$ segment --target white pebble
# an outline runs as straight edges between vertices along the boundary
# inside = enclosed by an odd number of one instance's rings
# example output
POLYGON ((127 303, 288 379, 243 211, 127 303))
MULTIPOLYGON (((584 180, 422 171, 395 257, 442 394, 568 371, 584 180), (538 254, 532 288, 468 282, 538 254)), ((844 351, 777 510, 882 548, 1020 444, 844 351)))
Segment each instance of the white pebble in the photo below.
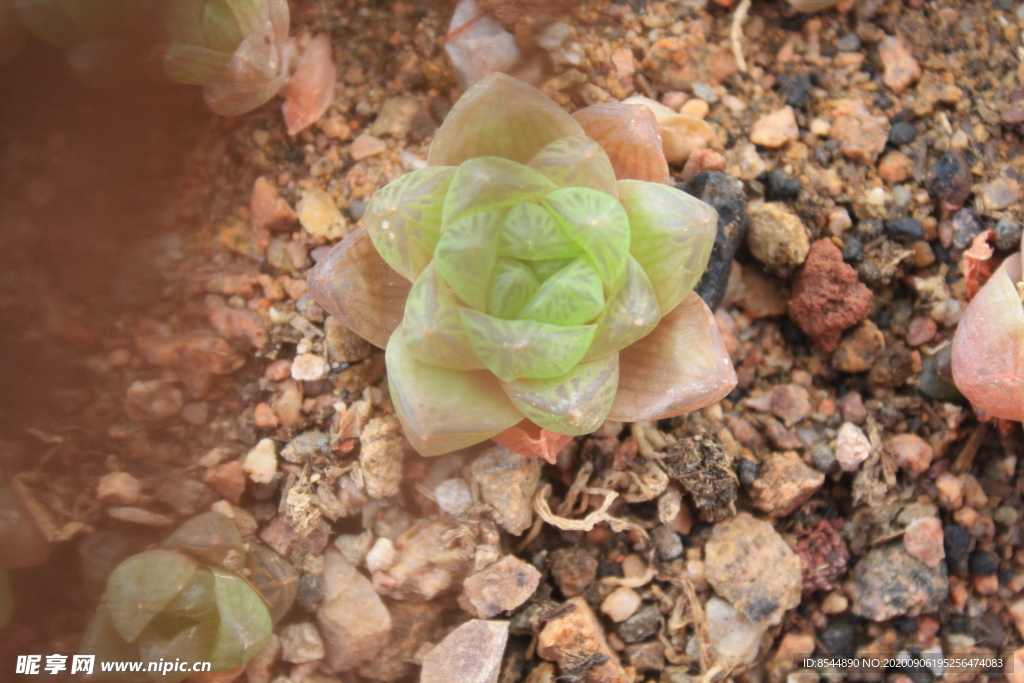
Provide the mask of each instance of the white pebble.
POLYGON ((277 460, 276 447, 273 440, 266 438, 260 441, 245 457, 242 464, 243 469, 254 483, 268 483, 272 481, 277 471, 277 460))

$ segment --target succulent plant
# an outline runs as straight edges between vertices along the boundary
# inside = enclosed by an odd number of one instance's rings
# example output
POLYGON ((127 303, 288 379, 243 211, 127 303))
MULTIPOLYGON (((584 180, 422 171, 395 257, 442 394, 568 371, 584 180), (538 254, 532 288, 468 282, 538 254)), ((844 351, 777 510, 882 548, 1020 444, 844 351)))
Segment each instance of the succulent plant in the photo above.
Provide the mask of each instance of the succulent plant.
MULTIPOLYGON (((104 600, 82 638, 81 651, 104 660, 169 661, 210 661, 214 672, 236 668, 258 653, 272 633, 272 625, 287 612, 296 596, 298 572, 275 552, 251 542, 248 548, 232 521, 220 513, 208 512, 188 520, 157 549, 144 551, 123 561, 109 576, 104 600)), ((143 672, 133 680, 182 680, 188 673, 147 674, 143 672)))
POLYGON ((971 300, 955 333, 952 348, 952 372, 955 385, 974 407, 991 417, 1024 422, 1024 300, 1024 265, 1020 251, 1007 257, 971 300))
POLYGON ((170 0, 166 6, 165 25, 171 38, 164 55, 164 69, 170 79, 182 83, 203 86, 206 102, 216 113, 227 116, 245 113, 265 103, 279 91, 286 81, 288 66, 285 50, 289 27, 289 10, 287 0, 170 0))
POLYGON ((669 180, 656 119, 640 105, 606 104, 584 109, 571 116, 533 87, 504 74, 492 74, 465 91, 430 144, 427 168, 403 176, 377 193, 368 206, 363 227, 346 237, 312 272, 308 283, 315 299, 356 333, 385 349, 389 386, 398 416, 412 445, 423 455, 441 454, 492 438, 515 451, 550 457, 573 436, 592 432, 607 418, 629 421, 661 419, 718 401, 733 388, 736 378, 709 309, 691 290, 704 271, 716 231, 716 210, 686 193, 649 179, 669 180))

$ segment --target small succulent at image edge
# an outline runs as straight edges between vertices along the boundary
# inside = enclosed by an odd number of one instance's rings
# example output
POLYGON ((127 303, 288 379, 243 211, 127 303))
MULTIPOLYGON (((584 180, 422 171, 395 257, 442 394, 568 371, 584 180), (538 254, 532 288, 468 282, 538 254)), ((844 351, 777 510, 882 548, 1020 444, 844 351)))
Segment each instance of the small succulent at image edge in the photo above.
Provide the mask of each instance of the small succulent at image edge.
POLYGON ((363 227, 348 235, 310 272, 309 287, 316 300, 350 329, 385 350, 390 394, 408 440, 423 455, 438 455, 491 439, 518 452, 550 458, 573 436, 592 432, 606 419, 638 421, 671 417, 721 400, 736 384, 735 374, 708 306, 691 291, 705 269, 718 224, 714 208, 671 186, 656 119, 645 106, 625 104, 599 104, 569 115, 535 88, 499 72, 473 85, 458 101, 430 145, 427 168, 407 174, 379 191, 367 207, 363 227))
POLYGON ((213 111, 224 116, 237 115, 249 111, 270 100, 284 86, 288 73, 288 60, 285 54, 290 19, 287 0, 170 0, 165 7, 164 21, 170 40, 164 54, 164 70, 170 79, 179 83, 203 86, 205 99, 213 111))
MULTIPOLYGON (((104 597, 83 637, 79 652, 94 655, 101 661, 169 661, 210 662, 213 673, 239 667, 260 651, 272 634, 272 627, 290 608, 297 594, 298 571, 270 549, 253 542, 246 544, 232 521, 220 513, 208 512, 188 520, 157 549, 144 551, 123 561, 109 576, 104 597)), ((157 680, 175 682, 187 677, 188 673, 143 673, 112 676, 118 680, 157 680)))
POLYGON ((952 374, 956 386, 975 408, 985 413, 988 417, 1014 421, 1024 421, 1024 280, 1024 254, 1017 252, 1007 257, 971 300, 955 333, 952 348, 952 374))

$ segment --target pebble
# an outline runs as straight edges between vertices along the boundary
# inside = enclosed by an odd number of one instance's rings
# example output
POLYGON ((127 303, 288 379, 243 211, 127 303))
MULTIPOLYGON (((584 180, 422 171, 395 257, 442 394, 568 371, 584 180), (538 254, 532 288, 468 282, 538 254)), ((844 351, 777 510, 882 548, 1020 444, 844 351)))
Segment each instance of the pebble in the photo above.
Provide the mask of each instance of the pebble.
POLYGON ((821 611, 825 614, 839 614, 844 612, 848 609, 849 601, 847 597, 841 593, 836 591, 831 591, 822 599, 821 606, 821 611))
POLYGON ((996 237, 996 246, 1000 251, 1011 252, 1020 250, 1022 234, 1024 227, 1018 222, 1007 219, 1000 219, 995 227, 996 237))
POLYGON ((367 158, 381 154, 387 150, 387 144, 379 138, 368 134, 361 134, 354 139, 350 148, 350 153, 354 161, 360 161, 367 158))
POLYGON ((657 605, 647 605, 619 625, 615 631, 625 643, 636 643, 648 639, 657 633, 662 623, 662 615, 657 605))
POLYGON ((930 567, 934 568, 938 566, 945 557, 943 527, 939 518, 933 516, 918 519, 912 522, 906 529, 903 537, 904 545, 908 553, 930 567))
POLYGON ((952 151, 945 153, 934 166, 933 173, 929 180, 929 191, 932 196, 940 201, 946 210, 956 210, 962 206, 972 191, 973 178, 968 163, 960 152, 952 151))
POLYGON ((943 472, 935 481, 938 501, 945 509, 957 511, 964 504, 966 484, 960 477, 948 472, 943 472))
POLYGON ((97 486, 97 498, 105 502, 110 502, 120 504, 134 504, 139 500, 141 489, 141 484, 137 478, 126 472, 113 472, 101 477, 97 486))
POLYGON ((470 466, 471 478, 479 484, 482 501, 494 509, 497 523, 512 535, 520 535, 531 526, 533 519, 533 497, 539 485, 542 461, 538 458, 519 455, 501 446, 496 446, 485 451, 474 460, 470 466))
POLYGON ((791 427, 808 416, 812 409, 809 391, 802 386, 795 384, 784 384, 776 388, 771 395, 770 409, 775 416, 783 420, 787 427, 791 427))
POLYGON ((828 238, 822 238, 811 245, 806 264, 795 276, 789 308, 789 316, 823 351, 832 352, 839 348, 842 331, 864 319, 871 310, 872 291, 860 281, 855 270, 843 261, 841 252, 828 238))
POLYGON ((126 391, 125 411, 130 419, 145 422, 157 422, 174 416, 182 409, 184 402, 182 392, 175 386, 162 380, 153 380, 147 381, 135 380, 126 391))
POLYGON ((937 610, 948 595, 949 583, 945 564, 940 562, 937 567, 932 568, 908 554, 902 544, 892 544, 871 549, 852 570, 849 593, 852 600, 852 613, 876 621, 884 621, 900 615, 912 616, 937 610))
POLYGON ((900 152, 895 150, 887 153, 883 156, 879 162, 878 168, 879 174, 885 182, 893 184, 901 183, 913 177, 914 169, 914 165, 913 161, 900 152))
POLYGON ((741 484, 748 486, 752 484, 756 479, 759 473, 759 466, 757 462, 748 458, 741 458, 736 467, 737 476, 741 484))
POLYGON ((681 189, 715 208, 718 214, 717 233, 706 269, 694 290, 708 305, 712 310, 716 310, 725 298, 730 272, 736 253, 746 237, 749 223, 743 186, 739 180, 715 171, 704 171, 694 175, 681 189))
POLYGON ((296 67, 285 88, 282 110, 288 134, 293 136, 319 120, 332 103, 337 72, 332 53, 331 37, 329 33, 322 33, 311 39, 300 57, 296 67))
POLYGON ((324 326, 325 340, 328 356, 333 362, 344 363, 354 363, 364 360, 370 356, 374 348, 371 344, 347 328, 338 320, 332 316, 327 319, 324 326))
POLYGON ((901 217, 885 222, 885 233, 887 237, 900 244, 908 245, 925 239, 925 234, 921 222, 914 218, 910 217, 901 217))
POLYGON ((380 571, 386 571, 394 564, 396 557, 396 551, 393 543, 391 539, 385 537, 381 537, 376 539, 373 545, 366 554, 365 561, 366 568, 372 573, 380 571))
POLYGON ((758 477, 748 489, 755 507, 774 517, 782 517, 791 513, 810 498, 824 484, 824 474, 810 467, 793 450, 769 455, 761 464, 758 477))
POLYGON ((501 670, 502 660, 508 638, 509 622, 473 619, 455 629, 424 657, 419 682, 424 683, 497 683, 501 670))
POLYGON ((295 212, 287 201, 281 197, 275 185, 266 176, 260 176, 255 180, 250 201, 250 226, 255 233, 266 230, 287 232, 291 230, 297 219, 295 212))
POLYGON ((332 241, 341 239, 346 234, 347 222, 331 196, 319 188, 312 188, 303 191, 302 195, 296 207, 298 219, 303 228, 312 236, 332 241))
POLYGON ((641 597, 635 590, 621 585, 607 595, 601 604, 600 610, 614 622, 618 623, 624 621, 634 614, 641 604, 641 597))
POLYGON ((908 325, 905 337, 906 342, 911 346, 919 346, 929 342, 934 338, 937 333, 938 329, 937 323, 931 318, 927 316, 920 316, 913 319, 908 325))
POLYGON ((228 501, 236 504, 240 503, 246 484, 245 471, 241 462, 234 460, 229 462, 215 465, 207 469, 203 476, 203 481, 211 487, 221 496, 228 501))
POLYGON ((529 599, 537 588, 541 579, 541 574, 535 567, 512 555, 508 555, 467 578, 463 584, 464 598, 471 608, 470 613, 479 618, 487 619, 495 616, 502 612, 515 610, 529 599))
POLYGON ((596 578, 599 561, 583 547, 570 547, 557 549, 551 553, 551 572, 552 576, 566 598, 574 597, 581 594, 586 587, 596 578))
POLYGON ((390 614, 369 580, 360 573, 333 547, 324 552, 323 583, 324 599, 316 614, 324 643, 327 662, 333 671, 347 671, 373 659, 386 643, 392 624, 390 614))
POLYGON ((944 548, 947 559, 951 564, 964 564, 964 570, 966 570, 966 562, 969 555, 972 539, 970 533, 963 527, 957 524, 949 524, 944 527, 944 548))
POLYGON ((911 144, 916 138, 918 132, 916 126, 910 122, 904 121, 893 122, 889 137, 889 142, 897 146, 901 146, 911 144))
POLYGON ((398 494, 402 478, 403 449, 400 424, 395 416, 372 417, 367 423, 359 437, 361 445, 359 457, 366 493, 371 498, 387 498, 398 494))
POLYGON ((291 373, 292 378, 302 381, 316 381, 325 378, 329 374, 330 366, 326 359, 318 355, 306 353, 298 355, 294 360, 291 367, 291 373))
POLYGON ((789 142, 799 139, 799 130, 796 120, 794 111, 791 106, 786 106, 761 117, 752 125, 749 136, 750 140, 760 146, 775 149, 789 142))
POLYGON ((286 461, 297 464, 303 464, 311 459, 327 457, 330 451, 330 440, 327 434, 318 430, 310 430, 295 437, 281 450, 280 455, 286 461))
POLYGON ((254 483, 267 484, 274 480, 278 466, 277 459, 276 444, 272 439, 266 438, 261 440, 247 453, 242 462, 242 469, 254 483))
POLYGON ((716 524, 705 547, 705 568, 707 580, 718 594, 727 600, 746 617, 766 627, 780 623, 785 611, 799 605, 802 585, 801 561, 770 522, 756 519, 748 513, 742 512, 735 516, 716 524))
POLYGON ((855 100, 844 100, 835 108, 830 138, 839 142, 841 150, 846 157, 857 162, 873 165, 885 148, 888 137, 888 120, 882 117, 875 117, 862 102, 855 100))
POLYGON ((835 470, 838 464, 836 452, 826 444, 819 444, 811 450, 810 456, 815 468, 825 474, 830 474, 835 470))
POLYGON ((869 457, 871 450, 871 444, 864 432, 857 426, 850 422, 844 422, 838 431, 836 445, 836 457, 843 471, 850 472, 857 471, 865 460, 869 457))
POLYGON ((767 624, 752 621, 726 601, 718 597, 711 597, 704 607, 705 622, 708 630, 709 645, 716 662, 725 667, 742 667, 753 663, 757 658, 762 636, 767 628, 767 624))
POLYGON ((438 506, 447 513, 455 517, 463 516, 473 505, 472 491, 468 482, 461 478, 452 478, 439 483, 433 490, 438 506))
POLYGON ((916 478, 925 472, 931 464, 934 454, 932 447, 920 437, 915 434, 908 433, 891 436, 886 442, 886 447, 894 462, 910 476, 916 478))
POLYGON ((669 527, 664 525, 654 528, 651 532, 651 538, 654 543, 659 559, 663 561, 669 561, 681 556, 684 550, 682 542, 678 534, 669 527))
POLYGON ((1022 192, 1021 184, 1009 178, 1001 177, 979 187, 982 204, 987 211, 994 211, 1006 209, 1020 201, 1022 192))
POLYGON ((860 393, 856 391, 849 391, 838 400, 837 404, 842 414, 844 420, 860 426, 866 421, 867 411, 860 393))
POLYGON ((864 258, 864 246, 862 241, 858 237, 850 235, 846 238, 842 252, 842 257, 844 261, 855 265, 860 263, 864 258))
POLYGON ((748 142, 739 142, 725 154, 726 164, 725 173, 740 180, 754 180, 767 170, 767 163, 759 156, 756 145, 748 142))
POLYGON ((281 650, 280 641, 277 635, 272 633, 266 644, 245 666, 245 676, 247 683, 270 683, 274 667, 280 656, 281 650))
POLYGON ((807 232, 800 218, 791 212, 782 204, 771 202, 749 209, 750 218, 747 244, 755 258, 765 265, 768 271, 780 277, 786 278, 807 259, 810 246, 807 232))
POLYGON ((456 6, 444 44, 457 80, 461 88, 466 88, 486 76, 497 71, 507 72, 515 67, 522 57, 513 35, 507 31, 491 16, 483 11, 475 0, 461 0, 456 6))
POLYGON ((299 606, 308 611, 313 612, 319 606, 323 599, 323 583, 322 579, 319 575, 306 573, 301 576, 298 583, 296 601, 299 606))
POLYGON ((281 647, 281 660, 292 663, 302 663, 320 660, 325 656, 324 644, 317 628, 312 622, 298 622, 283 627, 278 634, 281 647))
POLYGON ((998 571, 999 559, 997 555, 990 551, 979 551, 971 553, 969 562, 969 566, 971 573, 977 576, 994 576, 998 571))
POLYGON ((900 94, 921 76, 921 66, 911 53, 905 42, 899 36, 885 36, 878 44, 879 53, 884 69, 883 82, 893 90, 896 94, 900 94))
POLYGON ((633 679, 626 674, 619 663, 618 656, 610 647, 597 617, 582 597, 575 597, 566 602, 573 608, 557 617, 548 621, 539 635, 537 652, 542 659, 557 662, 563 673, 568 673, 576 662, 577 652, 598 653, 608 656, 608 661, 591 668, 585 679, 586 683, 629 683, 633 679))
POLYGON ((817 635, 824 653, 833 654, 853 653, 856 637, 856 626, 847 618, 842 618, 831 623, 817 635))
POLYGON ((425 111, 419 100, 415 98, 406 96, 388 98, 382 105, 376 120, 369 129, 369 133, 375 136, 390 135, 396 138, 405 138, 409 133, 415 119, 424 115, 425 111))
POLYGON ((761 179, 765 187, 765 199, 770 202, 777 201, 787 201, 797 199, 801 188, 801 181, 786 173, 780 168, 777 167, 766 173, 761 179))

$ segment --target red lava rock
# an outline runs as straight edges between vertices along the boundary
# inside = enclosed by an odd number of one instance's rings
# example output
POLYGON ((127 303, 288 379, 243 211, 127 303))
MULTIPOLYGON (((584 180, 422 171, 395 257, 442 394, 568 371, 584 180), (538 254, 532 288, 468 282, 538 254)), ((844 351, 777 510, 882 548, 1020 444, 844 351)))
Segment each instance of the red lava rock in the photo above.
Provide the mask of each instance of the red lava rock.
POLYGON ((208 484, 223 497, 231 503, 238 504, 245 490, 245 474, 241 464, 238 460, 216 465, 207 469, 203 477, 203 481, 208 484))
POLYGON ((337 70, 333 61, 332 48, 329 34, 323 33, 312 39, 301 56, 299 63, 286 88, 285 102, 281 106, 289 135, 294 135, 316 122, 326 111, 333 100, 337 70))
POLYGON ((840 590, 839 579, 845 574, 850 555, 847 546, 840 533, 843 525, 843 519, 836 518, 830 520, 822 519, 813 527, 805 531, 794 549, 801 561, 803 578, 802 587, 803 595, 807 596, 818 590, 840 590))
POLYGON ((789 305, 789 313, 794 322, 825 351, 832 352, 839 346, 842 331, 864 319, 870 311, 873 293, 867 286, 860 282, 854 269, 843 261, 841 252, 829 239, 820 239, 812 244, 806 262, 794 279, 793 297, 789 305))

